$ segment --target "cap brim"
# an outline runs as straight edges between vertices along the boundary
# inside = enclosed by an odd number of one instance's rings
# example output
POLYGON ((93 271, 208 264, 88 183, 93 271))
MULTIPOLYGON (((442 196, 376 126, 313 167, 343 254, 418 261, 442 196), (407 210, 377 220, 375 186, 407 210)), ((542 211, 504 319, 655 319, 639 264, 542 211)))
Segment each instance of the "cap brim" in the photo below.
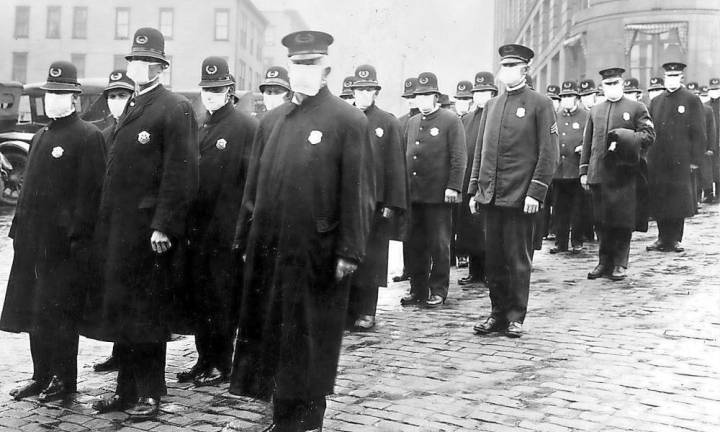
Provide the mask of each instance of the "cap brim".
POLYGON ((131 84, 125 83, 114 83, 109 85, 103 90, 106 91, 117 89, 123 89, 133 91, 135 90, 134 86, 129 85, 131 84))
POLYGON ((224 79, 226 80, 215 80, 211 81, 205 80, 199 82, 198 86, 204 88, 221 87, 233 85, 233 81, 229 79, 224 79))
POLYGON ((381 89, 381 86, 377 83, 371 82, 367 82, 357 81, 350 85, 350 89, 363 88, 367 89, 368 88, 381 89))
POLYGON ((502 65, 505 64, 520 63, 529 64, 528 60, 521 57, 515 56, 507 56, 503 58, 498 62, 502 65))
POLYGON ((47 82, 39 88, 48 91, 65 92, 82 93, 82 89, 79 85, 67 84, 51 82, 47 82))
POLYGON ((169 66, 169 62, 164 56, 153 51, 137 50, 125 56, 126 61, 131 61, 132 59, 137 57, 152 58, 157 60, 169 66))
POLYGON ((580 91, 579 94, 580 96, 584 96, 592 94, 597 94, 599 90, 595 89, 590 89, 592 90, 588 90, 580 91))
POLYGON ((292 61, 299 60, 297 61, 308 60, 313 60, 321 58, 327 55, 326 53, 303 53, 299 54, 289 55, 289 60, 292 61))
POLYGON ((485 91, 498 91, 497 87, 494 85, 478 85, 473 87, 472 92, 485 91))
POLYGON ((561 91, 559 95, 560 97, 565 96, 579 96, 579 93, 575 91, 561 91))

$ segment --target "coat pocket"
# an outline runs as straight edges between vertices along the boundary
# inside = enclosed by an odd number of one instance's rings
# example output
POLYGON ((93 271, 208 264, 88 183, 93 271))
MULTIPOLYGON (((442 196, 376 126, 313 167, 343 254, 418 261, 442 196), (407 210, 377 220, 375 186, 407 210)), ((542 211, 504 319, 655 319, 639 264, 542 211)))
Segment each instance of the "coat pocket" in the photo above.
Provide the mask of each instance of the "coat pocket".
POLYGON ((339 221, 335 220, 331 220, 327 218, 323 217, 319 217, 315 219, 316 231, 319 233, 328 233, 336 229, 339 225, 339 221))

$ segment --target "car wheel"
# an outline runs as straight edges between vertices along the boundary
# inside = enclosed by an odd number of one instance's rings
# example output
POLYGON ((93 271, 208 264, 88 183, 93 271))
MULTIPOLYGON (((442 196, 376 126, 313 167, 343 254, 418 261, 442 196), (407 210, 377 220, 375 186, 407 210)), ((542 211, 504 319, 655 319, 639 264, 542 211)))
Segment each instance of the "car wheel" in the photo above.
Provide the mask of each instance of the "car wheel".
POLYGON ((14 168, 9 171, 2 187, 2 193, 0 196, 0 201, 2 204, 16 206, 24 180, 24 175, 27 163, 27 154, 19 151, 8 151, 3 153, 6 158, 14 168))

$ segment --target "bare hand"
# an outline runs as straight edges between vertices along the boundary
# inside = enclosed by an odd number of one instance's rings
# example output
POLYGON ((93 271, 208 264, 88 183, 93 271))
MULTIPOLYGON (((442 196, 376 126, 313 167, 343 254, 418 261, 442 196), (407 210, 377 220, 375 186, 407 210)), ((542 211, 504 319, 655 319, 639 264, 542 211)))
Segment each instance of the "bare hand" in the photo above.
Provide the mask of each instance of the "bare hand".
POLYGON ((699 167, 698 165, 694 164, 690 164, 690 170, 693 171, 698 169, 699 167))
POLYGON ((525 198, 524 211, 527 214, 533 214, 538 212, 539 208, 539 201, 531 197, 528 196, 525 198))
POLYGON ((706 156, 713 156, 714 154, 715 153, 711 150, 707 150, 705 153, 706 156))
POLYGON ((391 219, 394 214, 394 213, 393 209, 387 207, 383 207, 385 208, 382 208, 382 217, 386 219, 391 219))
POLYGON ((446 189, 445 192, 445 203, 457 203, 459 200, 459 192, 456 191, 452 189, 446 189))
POLYGON ((581 153, 582 151, 582 147, 583 147, 582 145, 578 145, 574 150, 575 153, 581 153))
POLYGON ((470 197, 469 202, 469 207, 471 214, 475 214, 478 213, 477 203, 474 197, 470 197))
POLYGON ((580 180, 581 185, 586 191, 590 189, 588 183, 587 179, 587 175, 581 175, 580 180))
POLYGON ((608 151, 615 151, 617 144, 617 142, 616 141, 612 141, 609 146, 608 151))
POLYGON ((152 250, 156 253, 161 254, 167 252, 173 246, 168 236, 163 233, 159 231, 155 230, 151 236, 151 244, 152 250))
POLYGON ((336 266, 335 277, 336 282, 339 282, 349 275, 355 272, 357 268, 357 264, 351 262, 343 258, 338 258, 336 266))

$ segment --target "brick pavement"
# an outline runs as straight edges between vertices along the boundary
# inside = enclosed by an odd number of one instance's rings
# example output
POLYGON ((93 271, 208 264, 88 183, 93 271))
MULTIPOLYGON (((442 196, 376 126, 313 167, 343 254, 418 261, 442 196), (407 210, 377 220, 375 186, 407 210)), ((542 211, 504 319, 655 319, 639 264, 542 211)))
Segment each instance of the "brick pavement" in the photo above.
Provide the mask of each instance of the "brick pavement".
MULTIPOLYGON (((628 281, 616 283, 605 280, 588 281, 584 276, 596 263, 597 244, 590 244, 587 252, 577 256, 548 255, 547 247, 536 255, 527 323, 527 335, 517 341, 500 336, 479 337, 472 334, 472 323, 490 307, 486 289, 480 285, 467 287, 452 286, 446 306, 437 310, 398 307, 398 302, 408 283, 393 284, 381 292, 377 331, 367 334, 350 334, 345 338, 335 396, 329 401, 325 431, 649 431, 720 431, 720 286, 718 264, 720 253, 719 205, 708 206, 686 224, 686 252, 679 254, 645 253, 656 232, 653 224, 649 233, 634 235, 628 281)), ((268 407, 263 403, 227 396, 226 387, 197 389, 174 382, 174 373, 195 363, 192 338, 181 338, 169 344, 167 373, 170 395, 164 399, 159 421, 130 424, 123 413, 95 415, 89 405, 95 397, 112 391, 115 373, 93 373, 89 366, 109 353, 111 345, 82 338, 79 355, 80 377, 78 397, 64 403, 39 404, 35 400, 11 401, 6 391, 32 375, 27 336, 0 332, 0 430, 57 431, 174 431, 249 430, 268 419, 268 407)), ((3 239, 0 243, 0 290, 4 290, 11 259, 10 243, 3 239)), ((4 237, 10 215, 0 215, 0 236, 4 237)), ((451 281, 464 275, 464 270, 453 270, 451 281)))

